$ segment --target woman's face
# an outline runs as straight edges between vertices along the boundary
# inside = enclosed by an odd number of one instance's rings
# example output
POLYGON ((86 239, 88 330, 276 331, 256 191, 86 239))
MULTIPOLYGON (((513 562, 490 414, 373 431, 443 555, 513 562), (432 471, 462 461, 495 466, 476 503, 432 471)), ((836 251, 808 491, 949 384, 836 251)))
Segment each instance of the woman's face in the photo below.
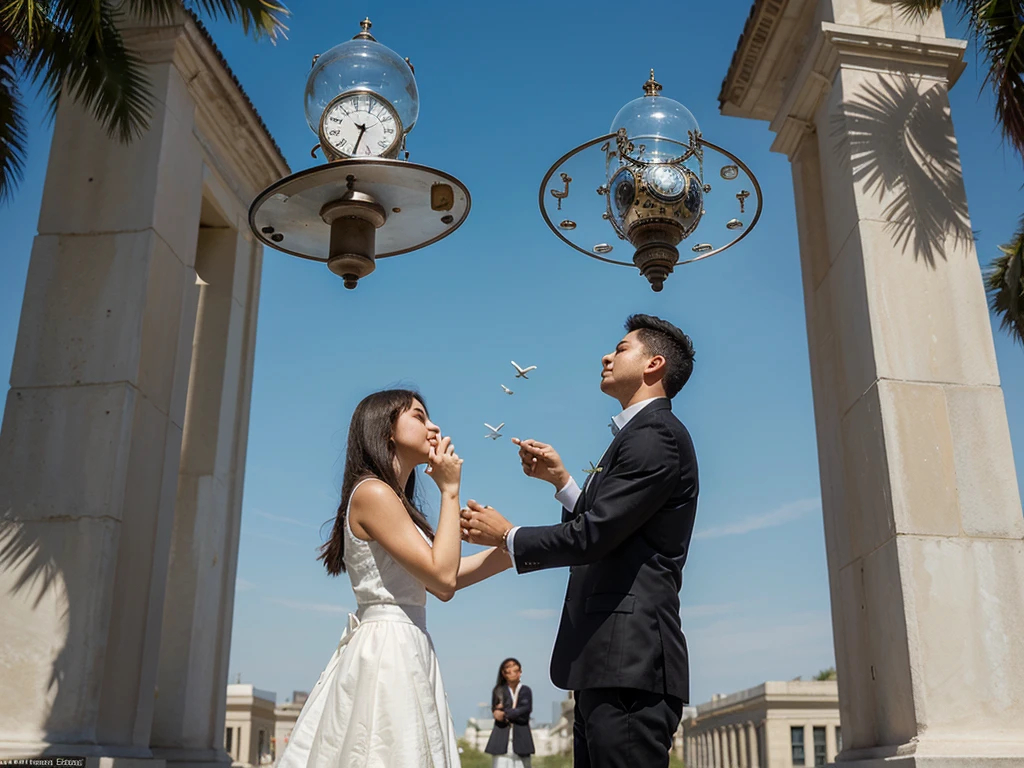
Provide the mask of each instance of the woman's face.
POLYGON ((428 460, 431 447, 437 446, 440 431, 439 427, 430 421, 425 408, 420 401, 414 399, 410 407, 401 413, 395 425, 393 438, 396 456, 415 464, 421 464, 428 460))
POLYGON ((514 662, 507 662, 503 668, 503 674, 508 684, 513 686, 519 684, 521 677, 521 669, 519 665, 514 662))

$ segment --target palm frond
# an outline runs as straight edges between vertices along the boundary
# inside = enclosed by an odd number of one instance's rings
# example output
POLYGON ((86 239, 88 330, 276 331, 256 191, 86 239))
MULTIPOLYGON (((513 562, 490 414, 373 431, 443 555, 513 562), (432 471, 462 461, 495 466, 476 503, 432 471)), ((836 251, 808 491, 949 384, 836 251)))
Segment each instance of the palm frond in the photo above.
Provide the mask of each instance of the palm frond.
POLYGON ((12 51, 0 50, 0 55, 12 53, 16 49, 31 48, 36 42, 41 33, 51 25, 51 10, 49 0, 5 0, 0 8, 0 37, 5 38, 6 47, 10 47, 12 51))
MULTIPOLYGON (((239 21, 245 34, 253 33, 256 38, 267 37, 274 40, 288 29, 283 22, 290 13, 285 6, 276 0, 185 0, 185 7, 199 14, 215 18, 224 18, 232 22, 239 21)), ((169 21, 181 6, 178 0, 127 0, 127 6, 130 12, 146 20, 169 21)))
POLYGON ((939 10, 943 4, 943 0, 895 0, 894 4, 898 11, 906 18, 912 18, 922 20, 935 11, 939 10))
POLYGON ((999 247, 1002 254, 994 260, 986 277, 986 286, 989 298, 990 310, 1001 320, 1001 329, 1009 333, 1018 342, 1024 345, 1024 216, 1022 216, 1015 234, 1009 243, 999 247))
POLYGON ((9 203, 22 177, 26 152, 27 134, 25 117, 20 92, 17 85, 17 73, 14 61, 10 56, 2 56, 0 60, 0 202, 9 203))
POLYGON ((1024 0, 983 0, 977 3, 977 11, 981 45, 990 66, 985 82, 993 87, 996 98, 996 112, 1005 138, 1024 156, 1024 0))
POLYGON ((143 61, 139 55, 125 46, 117 25, 123 12, 114 11, 105 2, 99 2, 99 34, 94 36, 90 30, 81 36, 76 29, 68 31, 55 26, 49 30, 29 60, 30 73, 34 80, 40 81, 50 96, 51 115, 62 92, 81 104, 103 123, 112 137, 127 142, 140 135, 147 127, 153 105, 143 61))
POLYGON ((239 20, 246 35, 252 31, 257 38, 265 36, 274 41, 279 34, 283 36, 287 29, 284 22, 289 14, 288 9, 277 0, 189 0, 188 5, 197 8, 200 12, 215 17, 223 17, 230 21, 239 20))

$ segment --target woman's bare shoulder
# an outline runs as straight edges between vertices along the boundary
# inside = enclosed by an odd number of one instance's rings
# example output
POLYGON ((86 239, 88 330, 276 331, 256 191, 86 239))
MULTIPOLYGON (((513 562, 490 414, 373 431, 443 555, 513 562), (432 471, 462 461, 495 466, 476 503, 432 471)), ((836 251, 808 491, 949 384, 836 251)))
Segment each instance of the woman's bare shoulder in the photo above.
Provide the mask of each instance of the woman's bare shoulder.
POLYGON ((354 534, 360 539, 366 541, 374 541, 375 537, 369 527, 379 531, 379 525, 393 526, 401 525, 410 519, 401 500, 396 493, 388 484, 377 478, 370 478, 358 486, 352 494, 349 513, 349 524, 354 534))

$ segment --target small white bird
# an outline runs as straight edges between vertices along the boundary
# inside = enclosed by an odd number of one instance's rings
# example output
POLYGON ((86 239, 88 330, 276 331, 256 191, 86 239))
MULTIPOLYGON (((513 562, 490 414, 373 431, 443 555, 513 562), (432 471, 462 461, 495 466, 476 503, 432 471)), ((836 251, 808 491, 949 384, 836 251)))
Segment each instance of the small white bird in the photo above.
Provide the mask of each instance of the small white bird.
POLYGON ((491 424, 484 423, 484 426, 488 428, 491 431, 484 437, 494 440, 496 440, 501 437, 500 431, 505 425, 504 421, 496 427, 489 425, 491 424))
POLYGON ((515 361, 511 361, 511 363, 517 371, 516 378, 521 378, 528 379, 527 373, 537 369, 537 365, 529 366, 524 368, 519 366, 515 361))
POLYGON ((509 395, 513 395, 514 394, 513 390, 509 389, 509 388, 502 384, 500 385, 505 394, 509 395))

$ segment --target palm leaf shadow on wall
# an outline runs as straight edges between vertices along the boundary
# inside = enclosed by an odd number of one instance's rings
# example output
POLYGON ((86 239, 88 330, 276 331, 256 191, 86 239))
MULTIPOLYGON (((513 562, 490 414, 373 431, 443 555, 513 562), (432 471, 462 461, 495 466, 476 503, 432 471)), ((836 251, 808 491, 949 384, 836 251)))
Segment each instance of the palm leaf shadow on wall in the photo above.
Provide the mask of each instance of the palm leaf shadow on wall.
POLYGON ((974 236, 970 226, 957 146, 950 120, 946 88, 936 83, 922 92, 911 78, 904 76, 897 80, 884 79, 862 86, 850 101, 843 102, 831 122, 835 150, 857 181, 881 201, 889 200, 883 211, 885 228, 902 254, 912 247, 915 260, 922 259, 932 268, 936 267, 937 257, 946 258, 947 245, 958 245, 974 236))
MULTIPOLYGON (((93 698, 96 692, 67 690, 66 675, 75 658, 82 659, 84 629, 81 625, 88 620, 89 606, 99 602, 94 594, 94 585, 87 579, 67 579, 62 561, 74 559, 78 543, 63 537, 53 537, 41 533, 49 523, 46 519, 29 522, 17 520, 9 508, 0 518, 0 568, 13 578, 7 596, 0 596, 0 600, 30 600, 34 611, 47 610, 44 601, 54 600, 62 627, 61 636, 52 638, 51 643, 62 647, 53 660, 51 676, 44 691, 25 692, 26 697, 45 697, 48 701, 49 713, 43 729, 45 742, 88 742, 86 723, 74 723, 74 714, 83 706, 95 705, 93 698)), ((43 748, 41 755, 61 754, 59 743, 43 748)), ((40 654, 49 654, 49 648, 41 647, 40 654)), ((16 633, 18 628, 8 627, 16 633)))

